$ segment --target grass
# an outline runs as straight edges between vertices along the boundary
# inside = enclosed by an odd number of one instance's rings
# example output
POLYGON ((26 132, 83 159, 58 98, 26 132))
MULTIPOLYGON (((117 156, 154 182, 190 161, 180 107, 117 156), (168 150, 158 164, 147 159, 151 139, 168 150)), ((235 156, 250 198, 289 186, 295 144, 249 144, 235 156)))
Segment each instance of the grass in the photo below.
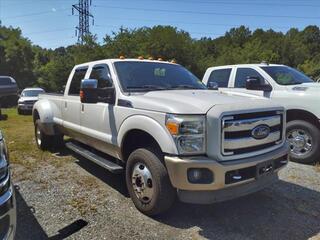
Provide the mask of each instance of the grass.
POLYGON ((76 186, 72 191, 72 197, 67 200, 65 204, 77 209, 82 216, 90 212, 95 213, 97 210, 96 204, 102 202, 104 198, 97 180, 91 176, 82 175, 80 178, 77 170, 65 164, 75 161, 71 155, 58 154, 47 151, 42 151, 38 149, 35 140, 32 116, 28 115, 18 115, 16 108, 11 108, 9 109, 3 109, 2 113, 8 116, 6 120, 0 121, 0 129, 6 140, 9 152, 10 163, 15 183, 23 181, 31 181, 37 186, 37 190, 42 191, 49 188, 51 183, 59 185, 62 182, 68 182, 72 186, 76 186), (50 169, 49 178, 44 180, 42 177, 43 171, 48 171, 45 169, 50 169), (92 195, 96 196, 95 199, 95 203, 90 201, 92 195))
MULTIPOLYGON (((31 115, 18 115, 16 108, 11 108, 9 109, 3 109, 2 113, 8 116, 6 120, 0 121, 0 129, 5 138, 7 146, 9 150, 10 164, 16 164, 21 165, 31 171, 35 170, 39 163, 49 161, 57 167, 61 167, 63 164, 61 163, 70 158, 66 157, 58 158, 54 156, 51 152, 45 151, 40 151, 37 147, 35 142, 34 131, 34 127, 31 115)), ((20 176, 23 178, 30 178, 26 176, 20 176)))

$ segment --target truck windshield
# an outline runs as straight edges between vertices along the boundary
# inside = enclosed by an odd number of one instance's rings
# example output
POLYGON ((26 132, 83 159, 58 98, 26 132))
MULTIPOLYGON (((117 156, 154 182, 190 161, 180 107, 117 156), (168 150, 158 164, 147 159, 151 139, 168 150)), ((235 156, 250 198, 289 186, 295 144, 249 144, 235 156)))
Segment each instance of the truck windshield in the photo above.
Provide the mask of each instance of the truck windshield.
POLYGON ((42 90, 26 90, 28 91, 23 91, 21 95, 21 96, 26 97, 35 97, 42 93, 44 93, 44 91, 42 90))
POLYGON ((183 67, 179 65, 165 63, 153 62, 126 61, 116 62, 114 63, 119 79, 121 85, 123 90, 127 92, 138 91, 156 91, 161 90, 184 89, 206 89, 206 86, 196 77, 190 72, 183 67))
POLYGON ((302 73, 292 68, 285 66, 269 66, 267 67, 261 67, 264 71, 272 77, 278 84, 283 85, 295 85, 305 83, 315 82, 314 81, 302 73))

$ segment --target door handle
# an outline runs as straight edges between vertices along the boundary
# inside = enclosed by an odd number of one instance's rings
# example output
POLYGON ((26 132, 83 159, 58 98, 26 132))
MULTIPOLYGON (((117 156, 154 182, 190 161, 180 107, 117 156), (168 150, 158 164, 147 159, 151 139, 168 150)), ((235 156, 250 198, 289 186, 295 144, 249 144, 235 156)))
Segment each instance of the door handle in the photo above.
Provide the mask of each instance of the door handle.
POLYGON ((84 104, 81 104, 81 111, 84 112, 84 104))
POLYGON ((65 108, 67 108, 67 102, 65 102, 65 108))

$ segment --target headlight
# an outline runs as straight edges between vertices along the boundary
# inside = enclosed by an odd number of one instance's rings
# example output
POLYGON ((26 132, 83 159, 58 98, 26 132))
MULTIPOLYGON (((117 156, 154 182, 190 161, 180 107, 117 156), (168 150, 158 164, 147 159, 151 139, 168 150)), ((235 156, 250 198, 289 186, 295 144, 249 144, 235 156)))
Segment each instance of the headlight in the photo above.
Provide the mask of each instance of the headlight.
POLYGON ((0 134, 0 181, 7 175, 8 171, 8 162, 5 143, 2 137, 1 132, 0 134))
POLYGON ((169 114, 166 118, 166 126, 168 130, 171 134, 176 144, 179 154, 205 154, 205 116, 201 115, 175 115, 169 114))

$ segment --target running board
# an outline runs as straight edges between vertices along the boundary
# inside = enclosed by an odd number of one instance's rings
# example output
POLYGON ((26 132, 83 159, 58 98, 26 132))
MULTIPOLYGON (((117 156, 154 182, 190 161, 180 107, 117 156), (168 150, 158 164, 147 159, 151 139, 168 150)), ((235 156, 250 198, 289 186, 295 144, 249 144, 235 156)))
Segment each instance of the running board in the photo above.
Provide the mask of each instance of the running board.
POLYGON ((71 150, 85 158, 95 163, 113 173, 122 173, 123 171, 123 167, 117 164, 98 155, 82 147, 77 144, 72 142, 69 142, 65 144, 66 147, 71 150))

